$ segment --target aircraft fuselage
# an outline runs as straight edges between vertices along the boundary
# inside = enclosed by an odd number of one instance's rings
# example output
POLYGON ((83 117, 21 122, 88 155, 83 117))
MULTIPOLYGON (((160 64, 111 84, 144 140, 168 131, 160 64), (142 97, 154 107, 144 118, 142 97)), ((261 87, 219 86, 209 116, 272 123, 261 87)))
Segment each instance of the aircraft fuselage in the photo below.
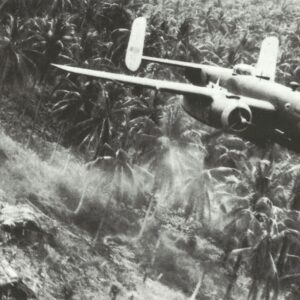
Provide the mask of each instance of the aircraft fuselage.
MULTIPOLYGON (((213 66, 209 66, 201 71, 205 72, 209 81, 217 82, 231 93, 235 95, 248 97, 267 101, 275 105, 276 111, 271 113, 253 110, 253 125, 239 135, 257 143, 262 144, 268 141, 274 141, 296 151, 300 151, 300 92, 291 90, 291 88, 275 82, 248 75, 233 75, 232 70, 213 66)), ((198 103, 190 97, 185 97, 183 104, 183 108, 193 117, 206 124, 217 128, 221 127, 217 120, 211 112, 211 107, 203 105, 203 103, 198 103)))

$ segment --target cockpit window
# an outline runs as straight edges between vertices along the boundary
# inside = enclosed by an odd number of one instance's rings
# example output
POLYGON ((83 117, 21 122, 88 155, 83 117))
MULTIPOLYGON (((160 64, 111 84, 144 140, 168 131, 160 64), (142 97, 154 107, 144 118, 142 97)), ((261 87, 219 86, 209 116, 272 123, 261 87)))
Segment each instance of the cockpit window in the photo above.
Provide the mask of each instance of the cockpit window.
POLYGON ((237 64, 239 65, 235 65, 233 69, 233 74, 240 75, 253 75, 254 73, 254 67, 246 64, 237 64))

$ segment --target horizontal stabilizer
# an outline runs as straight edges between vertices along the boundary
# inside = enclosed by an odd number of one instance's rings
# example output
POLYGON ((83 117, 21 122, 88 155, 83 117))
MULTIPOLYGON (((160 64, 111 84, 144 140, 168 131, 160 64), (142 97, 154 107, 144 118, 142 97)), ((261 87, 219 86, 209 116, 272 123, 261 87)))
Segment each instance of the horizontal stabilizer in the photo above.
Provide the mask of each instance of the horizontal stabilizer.
MULTIPOLYGON (((142 59, 149 62, 153 62, 168 65, 170 66, 181 67, 188 70, 189 69, 197 70, 202 71, 207 74, 209 75, 211 81, 215 82, 220 78, 224 79, 225 81, 231 77, 232 75, 232 69, 225 68, 223 67, 196 63, 181 61, 159 58, 146 56, 142 56, 142 59)), ((188 77, 186 78, 190 80, 188 77)))
POLYGON ((184 67, 197 69, 201 69, 207 67, 208 65, 201 64, 188 62, 183 61, 173 60, 161 58, 145 56, 142 56, 142 59, 150 62, 154 62, 168 65, 173 66, 184 67))

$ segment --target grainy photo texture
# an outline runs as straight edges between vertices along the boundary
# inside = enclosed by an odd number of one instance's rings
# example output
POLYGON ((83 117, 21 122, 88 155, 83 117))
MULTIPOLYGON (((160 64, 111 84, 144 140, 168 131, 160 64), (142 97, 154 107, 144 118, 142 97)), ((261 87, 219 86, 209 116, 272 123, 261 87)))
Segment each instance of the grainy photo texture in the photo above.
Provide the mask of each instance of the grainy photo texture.
POLYGON ((0 0, 0 300, 295 300, 300 299, 300 1, 293 0, 0 0))

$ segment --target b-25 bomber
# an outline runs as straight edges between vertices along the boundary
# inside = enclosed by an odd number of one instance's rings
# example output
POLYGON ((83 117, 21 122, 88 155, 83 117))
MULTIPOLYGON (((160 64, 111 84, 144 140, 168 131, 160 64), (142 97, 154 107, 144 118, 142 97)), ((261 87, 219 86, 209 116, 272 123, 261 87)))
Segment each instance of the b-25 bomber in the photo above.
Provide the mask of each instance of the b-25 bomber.
POLYGON ((236 134, 252 142, 261 145, 271 142, 278 143, 296 152, 300 152, 300 93, 297 89, 299 84, 293 82, 288 87, 275 82, 276 66, 279 44, 277 37, 266 37, 262 44, 256 66, 241 64, 235 66, 231 69, 215 66, 144 56, 143 52, 146 30, 146 21, 145 17, 138 17, 133 23, 125 59, 128 70, 137 71, 142 61, 146 61, 184 68, 186 72, 189 83, 177 82, 146 78, 113 73, 70 66, 53 64, 54 66, 71 73, 130 84, 165 92, 182 95, 182 107, 190 115, 201 122, 215 128, 221 128, 225 131, 236 134))

